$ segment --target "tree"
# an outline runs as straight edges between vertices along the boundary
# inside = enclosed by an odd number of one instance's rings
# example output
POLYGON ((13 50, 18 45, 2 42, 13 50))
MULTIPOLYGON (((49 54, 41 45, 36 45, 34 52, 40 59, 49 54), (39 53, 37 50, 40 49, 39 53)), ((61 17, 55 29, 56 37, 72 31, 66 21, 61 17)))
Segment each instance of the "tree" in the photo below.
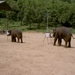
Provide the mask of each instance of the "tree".
MULTIPOLYGON (((12 8, 13 10, 14 11, 7 14, 10 19, 11 20, 12 20, 16 21, 18 18, 18 21, 21 21, 21 25, 30 25, 31 28, 32 24, 32 23, 36 23, 38 28, 40 28, 41 23, 45 23, 45 25, 47 21, 46 14, 47 13, 50 15, 48 16, 49 24, 48 22, 49 26, 57 26, 61 25, 68 26, 72 26, 72 27, 74 26, 75 18, 75 11, 74 6, 75 8, 74 1, 75 0, 6 0, 12 8)), ((6 14, 6 12, 0 11, 0 15, 2 15, 6 14)))
POLYGON ((69 22, 72 27, 75 28, 75 3, 73 3, 70 8, 70 15, 69 22))

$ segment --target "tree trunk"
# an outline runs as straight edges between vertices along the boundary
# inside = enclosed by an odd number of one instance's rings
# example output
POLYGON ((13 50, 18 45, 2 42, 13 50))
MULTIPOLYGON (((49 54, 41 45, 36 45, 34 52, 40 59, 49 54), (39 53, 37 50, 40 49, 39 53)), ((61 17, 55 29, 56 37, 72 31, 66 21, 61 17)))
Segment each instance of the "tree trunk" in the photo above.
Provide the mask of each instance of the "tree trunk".
POLYGON ((38 30, 40 27, 40 23, 38 23, 38 30))

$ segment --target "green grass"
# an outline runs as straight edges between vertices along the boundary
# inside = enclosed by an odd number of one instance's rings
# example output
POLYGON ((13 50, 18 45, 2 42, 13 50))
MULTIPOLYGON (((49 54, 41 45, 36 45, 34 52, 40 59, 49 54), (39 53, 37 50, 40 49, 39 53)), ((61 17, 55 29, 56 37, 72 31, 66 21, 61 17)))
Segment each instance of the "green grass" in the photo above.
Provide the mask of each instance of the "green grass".
MULTIPOLYGON (((46 28, 45 24, 41 24, 40 28, 38 28, 37 24, 32 24, 31 28, 30 29, 30 25, 23 25, 22 27, 20 22, 9 22, 8 30, 9 28, 9 30, 14 29, 18 29, 24 31, 32 31, 41 32, 45 33, 46 32, 46 28)), ((1 21, 0 19, 0 30, 7 30, 7 24, 6 26, 7 22, 6 24, 6 19, 5 19, 1 21)), ((48 31, 52 33, 52 31, 54 28, 55 27, 50 27, 49 26, 48 31)), ((70 27, 71 32, 75 34, 75 29, 71 28, 70 27)))

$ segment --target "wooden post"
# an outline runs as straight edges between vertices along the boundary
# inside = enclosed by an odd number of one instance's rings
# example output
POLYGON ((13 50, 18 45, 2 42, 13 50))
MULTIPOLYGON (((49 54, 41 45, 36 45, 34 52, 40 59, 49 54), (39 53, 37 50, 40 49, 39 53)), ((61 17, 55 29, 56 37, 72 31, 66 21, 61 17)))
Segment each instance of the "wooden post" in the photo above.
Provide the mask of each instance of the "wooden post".
POLYGON ((48 32, 48 15, 49 17, 48 13, 48 11, 46 15, 47 17, 47 21, 46 32, 48 32))

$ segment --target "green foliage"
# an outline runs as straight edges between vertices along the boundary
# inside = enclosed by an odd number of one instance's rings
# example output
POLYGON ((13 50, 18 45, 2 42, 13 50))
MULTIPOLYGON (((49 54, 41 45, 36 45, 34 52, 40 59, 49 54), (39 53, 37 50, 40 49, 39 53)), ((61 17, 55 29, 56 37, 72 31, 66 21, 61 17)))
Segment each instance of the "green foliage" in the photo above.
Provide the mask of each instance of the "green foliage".
POLYGON ((47 16, 47 12, 49 16, 48 17, 48 21, 49 27, 61 26, 62 25, 69 27, 69 26, 74 27, 75 27, 74 23, 75 25, 75 1, 73 0, 6 0, 6 2, 10 5, 13 10, 14 11, 8 12, 0 11, 0 14, 2 18, 5 17, 7 17, 9 20, 17 21, 21 22, 21 24, 20 22, 21 26, 28 25, 31 29, 32 25, 34 25, 36 23, 38 28, 40 28, 42 23, 44 23, 44 27, 46 26, 47 18, 46 14, 47 16), (6 13, 6 16, 5 15, 6 13))
POLYGON ((67 2, 71 3, 71 0, 62 0, 60 1, 67 2))
POLYGON ((71 25, 71 26, 75 28, 75 3, 73 3, 72 5, 71 3, 70 11, 70 15, 69 22, 71 25))

